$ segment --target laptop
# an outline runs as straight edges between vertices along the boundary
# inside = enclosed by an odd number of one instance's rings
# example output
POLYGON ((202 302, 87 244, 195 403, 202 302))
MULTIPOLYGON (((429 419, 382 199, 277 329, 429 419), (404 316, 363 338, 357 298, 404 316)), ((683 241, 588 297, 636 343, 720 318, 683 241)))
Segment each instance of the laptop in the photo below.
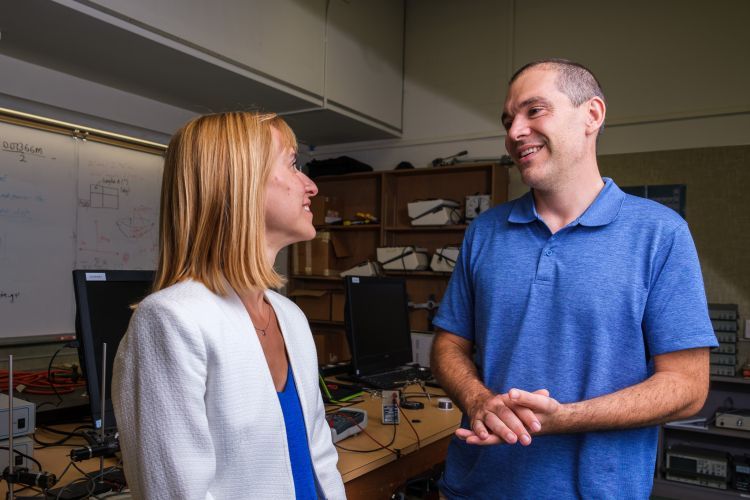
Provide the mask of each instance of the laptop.
POLYGON ((352 371, 351 378, 365 386, 380 389, 390 389, 426 375, 424 371, 409 365, 413 361, 406 286, 404 278, 386 277, 367 277, 347 276, 345 283, 346 302, 345 307, 345 316, 346 330, 352 357, 351 362, 352 371))

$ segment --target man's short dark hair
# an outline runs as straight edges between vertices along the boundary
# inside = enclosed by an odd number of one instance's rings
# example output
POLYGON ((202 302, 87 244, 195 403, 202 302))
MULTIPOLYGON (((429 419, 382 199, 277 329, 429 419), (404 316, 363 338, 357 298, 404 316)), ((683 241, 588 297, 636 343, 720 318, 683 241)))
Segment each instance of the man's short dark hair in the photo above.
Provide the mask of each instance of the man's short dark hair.
POLYGON ((593 72, 581 64, 566 59, 556 58, 549 58, 531 62, 525 65, 515 72, 509 81, 509 85, 513 83, 519 76, 527 70, 534 67, 539 66, 547 67, 556 71, 557 75, 555 82, 558 90, 567 95, 575 107, 579 106, 583 103, 596 96, 606 102, 600 83, 594 75, 593 72))

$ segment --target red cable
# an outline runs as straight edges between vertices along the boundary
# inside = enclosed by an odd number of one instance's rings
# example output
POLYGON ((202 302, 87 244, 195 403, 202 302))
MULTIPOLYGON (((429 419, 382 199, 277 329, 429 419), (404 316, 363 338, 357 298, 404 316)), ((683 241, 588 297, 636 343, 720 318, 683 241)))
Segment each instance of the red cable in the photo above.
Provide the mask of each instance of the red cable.
MULTIPOLYGON (((52 371, 53 381, 48 380, 48 370, 34 371, 14 371, 14 382, 16 386, 23 385, 24 389, 18 392, 26 392, 30 394, 45 395, 54 395, 56 390, 58 394, 68 394, 85 385, 85 381, 81 379, 75 382, 69 381, 60 381, 58 377, 70 378, 71 372, 67 370, 56 369, 52 371)), ((8 370, 0 370, 0 386, 7 386, 9 375, 8 370)))

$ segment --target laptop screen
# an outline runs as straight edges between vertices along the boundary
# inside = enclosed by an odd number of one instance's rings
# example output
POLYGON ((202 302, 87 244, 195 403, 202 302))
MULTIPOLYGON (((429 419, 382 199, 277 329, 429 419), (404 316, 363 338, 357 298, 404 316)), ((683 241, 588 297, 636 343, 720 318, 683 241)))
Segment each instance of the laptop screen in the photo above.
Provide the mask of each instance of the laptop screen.
POLYGON ((405 280, 400 278, 366 277, 348 276, 346 280, 346 303, 345 307, 346 329, 352 355, 352 366, 355 375, 368 375, 392 370, 412 361, 411 338, 408 311, 408 303, 405 280))

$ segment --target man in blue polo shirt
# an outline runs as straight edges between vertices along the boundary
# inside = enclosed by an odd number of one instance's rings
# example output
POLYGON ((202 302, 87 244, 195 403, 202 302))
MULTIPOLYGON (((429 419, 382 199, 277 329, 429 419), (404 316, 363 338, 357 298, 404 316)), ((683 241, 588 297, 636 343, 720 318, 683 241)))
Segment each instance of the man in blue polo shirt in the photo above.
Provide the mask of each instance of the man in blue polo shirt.
POLYGON ((432 372, 465 413, 462 425, 450 446, 440 492, 447 498, 623 498, 648 499, 651 490, 655 463, 658 423, 690 416, 702 407, 708 390, 708 347, 717 345, 708 315, 699 262, 686 222, 673 211, 656 203, 624 194, 611 179, 601 178, 596 159, 596 139, 605 119, 605 99, 596 78, 583 65, 555 59, 528 64, 512 77, 501 120, 507 132, 506 147, 531 191, 520 199, 495 207, 472 222, 434 324, 440 329, 433 346, 432 372))

